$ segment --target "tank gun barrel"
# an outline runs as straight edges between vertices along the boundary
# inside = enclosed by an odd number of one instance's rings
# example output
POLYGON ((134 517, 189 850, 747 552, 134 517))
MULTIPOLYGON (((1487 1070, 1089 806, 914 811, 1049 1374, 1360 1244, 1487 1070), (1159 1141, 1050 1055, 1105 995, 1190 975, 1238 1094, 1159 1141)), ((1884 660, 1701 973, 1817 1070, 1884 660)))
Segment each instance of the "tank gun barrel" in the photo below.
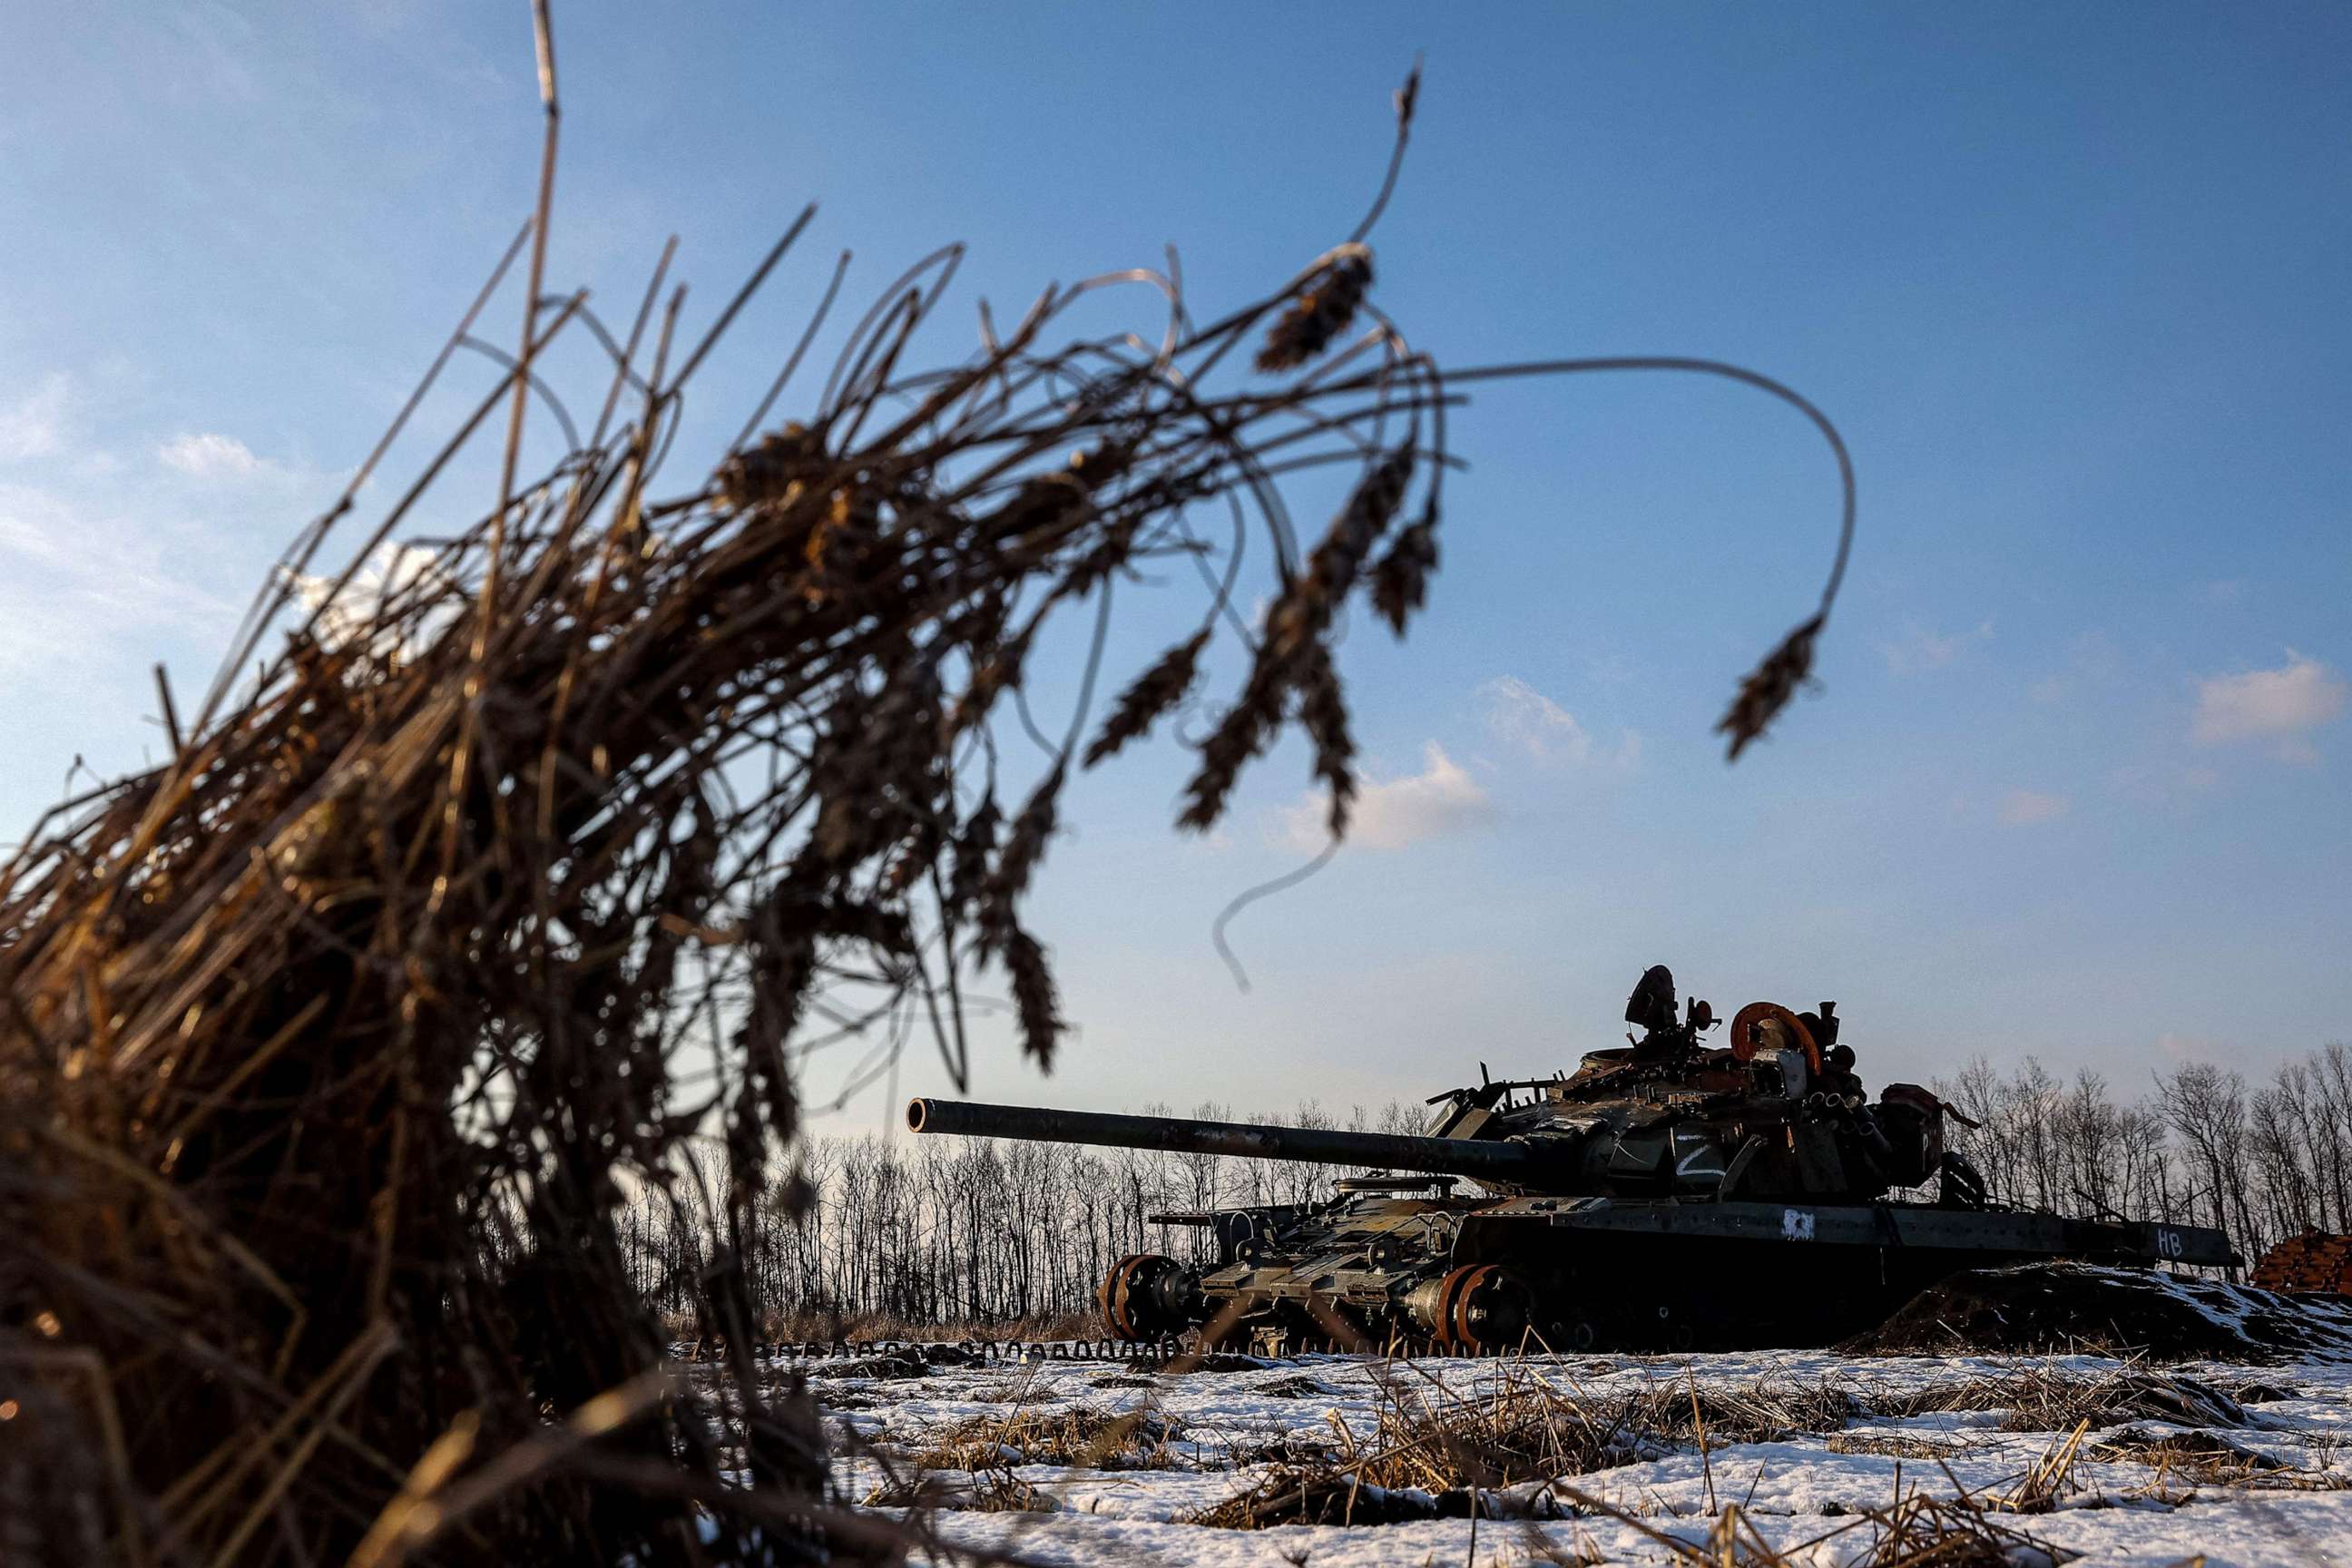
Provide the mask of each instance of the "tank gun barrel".
POLYGON ((907 1125, 917 1133, 944 1133, 1402 1170, 1506 1180, 1526 1180, 1544 1158, 1527 1143, 1496 1140, 1451 1139, 1046 1109, 918 1098, 908 1103, 907 1125))

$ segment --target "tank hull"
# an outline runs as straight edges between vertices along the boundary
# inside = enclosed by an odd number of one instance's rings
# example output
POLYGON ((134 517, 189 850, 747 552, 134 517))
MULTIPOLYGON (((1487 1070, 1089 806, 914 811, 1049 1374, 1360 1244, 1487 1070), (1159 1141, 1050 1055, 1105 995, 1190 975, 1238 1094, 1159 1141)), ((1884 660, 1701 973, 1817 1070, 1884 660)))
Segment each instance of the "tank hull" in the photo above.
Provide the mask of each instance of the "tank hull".
POLYGON ((1713 1010, 1695 1002, 1687 1023, 1675 1023, 1669 978, 1662 967, 1644 976, 1626 1017, 1649 1032, 1632 1045, 1586 1052, 1573 1073, 1480 1083, 1438 1094, 1423 1136, 919 1100, 907 1110, 910 1131, 1078 1143, 1355 1168, 1329 1201, 1286 1208, 1229 1208, 1160 1217, 1210 1232, 1200 1258, 1135 1253, 1114 1262, 1097 1293, 1106 1330, 1130 1342, 1187 1334, 1276 1351, 1317 1345, 1377 1351, 1401 1344, 1472 1354, 1544 1345, 1555 1349, 1810 1346, 1874 1328, 1921 1291, 1958 1272, 2062 1259, 2137 1266, 2229 1267, 2238 1262, 2219 1230, 2000 1209, 1976 1169, 1947 1142, 1947 1120, 1967 1122, 1927 1087, 1889 1083, 1871 1103, 1831 1002, 1803 1015, 1766 1001, 1739 1009, 1727 1047, 1706 1042, 1713 1010))
POLYGON ((2221 1234, 2199 1227, 2087 1222, 2039 1213, 1955 1209, 1912 1204, 1843 1205, 1525 1197, 1492 1201, 1366 1198, 1282 1225, 1221 1225, 1219 1235, 1244 1238, 1199 1276, 1188 1323, 1213 1340, 1277 1352, 1312 1347, 1496 1352, 1538 1346, 1558 1350, 1801 1347, 1827 1344, 1874 1327, 1918 1293, 1958 1271, 2063 1258, 2137 1265, 2225 1265, 2232 1260, 2221 1234))

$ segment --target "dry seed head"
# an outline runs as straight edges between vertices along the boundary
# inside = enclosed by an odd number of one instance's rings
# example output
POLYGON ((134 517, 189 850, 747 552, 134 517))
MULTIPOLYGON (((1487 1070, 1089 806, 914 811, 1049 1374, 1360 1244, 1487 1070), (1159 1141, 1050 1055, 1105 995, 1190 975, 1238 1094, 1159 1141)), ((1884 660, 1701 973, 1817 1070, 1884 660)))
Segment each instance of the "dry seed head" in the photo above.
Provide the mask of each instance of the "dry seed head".
MULTIPOLYGON (((1318 675, 1314 662, 1319 655, 1328 666, 1324 642, 1339 606, 1361 574, 1363 562, 1394 517, 1410 482, 1416 454, 1408 447, 1388 454, 1368 470, 1301 574, 1290 581, 1268 615, 1266 634, 1240 700, 1202 746, 1202 762, 1187 786, 1188 804, 1179 817, 1179 826, 1202 832, 1217 821, 1242 768, 1263 750, 1279 724, 1286 700, 1318 675)), ((1333 800, 1344 821, 1343 795, 1354 787, 1340 752, 1323 752, 1318 741, 1318 754, 1336 759, 1333 800)), ((1325 697, 1337 692, 1337 677, 1332 673, 1325 697)), ((1327 728, 1324 739, 1345 739, 1342 732, 1327 728)))
POLYGON ((1084 552, 1065 573, 1054 590, 1059 595, 1082 597, 1129 561, 1133 554, 1136 540, 1144 519, 1139 512, 1099 530, 1098 541, 1084 552))
POLYGON ((1399 637, 1403 636, 1409 617, 1424 604, 1428 579, 1437 567, 1439 556, 1435 536, 1438 510, 1433 499, 1417 522, 1402 531, 1372 570, 1371 599, 1376 612, 1399 637))
POLYGON ((902 910, 853 900, 838 900, 825 907, 820 930, 827 938, 849 940, 896 956, 909 956, 916 949, 908 920, 902 910))
MULTIPOLYGON (((1242 768, 1263 749, 1280 712, 1281 688, 1254 673, 1251 683, 1201 747, 1202 762, 1186 786, 1187 805, 1177 819, 1181 828, 1204 832, 1217 823, 1242 768)), ((1261 649, 1259 670, 1265 668, 1265 653, 1261 649)))
POLYGON ((883 889, 893 895, 903 895, 914 886, 936 855, 937 833, 933 826, 926 821, 911 832, 902 843, 889 863, 882 881, 883 889))
POLYGON ((986 880, 988 865, 995 850, 1002 817, 992 792, 965 820, 955 839, 953 856, 948 880, 950 902, 960 909, 970 909, 978 901, 986 880))
POLYGON ((1301 657, 1307 645, 1324 635, 1345 595, 1352 589, 1373 546, 1392 521, 1409 483, 1415 457, 1409 447, 1388 455, 1368 470, 1309 559, 1304 574, 1291 583, 1267 616, 1267 644, 1276 658, 1287 661, 1301 657))
POLYGON ((1738 692, 1716 730, 1730 736, 1728 760, 1735 761, 1750 742, 1760 737, 1799 687, 1810 679, 1815 640, 1825 618, 1818 614, 1794 629, 1743 681, 1738 692))
POLYGON ((797 1100, 782 1049, 797 1025, 815 968, 814 909, 798 898, 784 893, 752 922, 756 944, 751 969, 751 1003, 733 1040, 743 1060, 747 1094, 757 1094, 767 1111, 771 1131, 787 1137, 797 1122, 797 1100))
POLYGON ((1373 279, 1370 250, 1360 243, 1341 247, 1304 285, 1269 331, 1255 363, 1262 372, 1278 373, 1294 369, 1321 354, 1350 325, 1373 279))
POLYGON ((1318 550, 1311 569, 1330 593, 1345 592, 1371 547, 1391 524, 1403 500, 1415 463, 1415 452, 1408 446, 1385 456, 1364 475, 1318 550))
POLYGON ((1043 948, 1031 934, 1015 924, 1003 942, 1003 961, 1012 983, 1016 1009, 1023 1034, 1024 1053, 1035 1059, 1042 1068, 1050 1068, 1059 1034, 1066 1028, 1058 1012, 1058 998, 1043 948))
POLYGON ((880 532, 877 498, 861 486, 844 486, 832 490, 822 520, 809 535, 803 548, 804 558, 814 575, 846 580, 864 563, 880 532))
POLYGON ((1198 660, 1212 634, 1205 626, 1192 638, 1169 649, 1123 692, 1099 732, 1084 754, 1082 765, 1091 768, 1133 740, 1146 736, 1154 721, 1183 700, 1196 679, 1198 660))
POLYGON ((1306 658, 1307 668, 1300 681, 1300 722, 1314 746, 1316 775, 1325 783, 1329 795, 1328 826, 1334 838, 1344 837, 1356 786, 1351 766, 1354 750, 1341 684, 1328 647, 1318 642, 1306 658))
POLYGON ((1016 636, 1002 640, 980 655, 966 689, 956 705, 951 726, 960 732, 982 719, 1002 691, 1021 685, 1024 660, 1036 626, 1035 622, 1016 636))
POLYGON ((776 500, 791 501, 790 490, 827 461, 820 437, 795 421, 761 437, 757 443, 726 459, 714 478, 720 505, 740 510, 776 500))
POLYGON ((1101 487, 1126 470, 1133 456, 1130 446, 1108 440, 1094 447, 1074 451, 1066 468, 1039 474, 1023 481, 1011 497, 984 524, 982 531, 988 539, 1013 543, 1015 548, 1044 553, 1066 539, 1089 516, 1091 497, 1101 487))
POLYGON ((983 921, 983 942, 1000 946, 1015 930, 1012 910, 1026 890, 1056 826, 1058 794, 1066 776, 1064 765, 1057 763, 1024 805, 997 860, 987 892, 983 921))

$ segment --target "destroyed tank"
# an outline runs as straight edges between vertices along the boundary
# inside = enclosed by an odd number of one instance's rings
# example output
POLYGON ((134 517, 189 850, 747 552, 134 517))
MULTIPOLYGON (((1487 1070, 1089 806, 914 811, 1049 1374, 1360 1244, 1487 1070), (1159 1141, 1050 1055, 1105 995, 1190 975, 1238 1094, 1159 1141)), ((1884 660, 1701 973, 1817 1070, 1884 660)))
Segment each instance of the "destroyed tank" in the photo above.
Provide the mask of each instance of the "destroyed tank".
POLYGON ((1196 1337, 1276 1355, 1310 1348, 1489 1352, 1509 1351, 1823 1345, 1876 1325, 1916 1293, 1959 1270, 2063 1259, 2138 1266, 2235 1266, 2224 1234, 2200 1226, 2070 1217, 1994 1205, 1979 1173, 1945 1144, 1946 1123, 1960 1116, 1926 1088, 1896 1083, 1867 1100, 1832 1002, 1802 1015, 1771 1002, 1742 1007, 1718 1047, 1706 1038, 1717 1021, 1705 1001, 1677 1017, 1671 974, 1662 965, 1647 973, 1627 1005, 1630 1046, 1588 1052, 1572 1074, 1481 1083, 1433 1097, 1430 1126, 1421 1137, 916 1099, 907 1108, 911 1131, 1355 1166, 1328 1203, 1151 1214, 1149 1223, 1205 1227, 1214 1241, 1195 1261, 1150 1253, 1119 1258, 1097 1293, 1106 1332, 1126 1342, 1196 1337))

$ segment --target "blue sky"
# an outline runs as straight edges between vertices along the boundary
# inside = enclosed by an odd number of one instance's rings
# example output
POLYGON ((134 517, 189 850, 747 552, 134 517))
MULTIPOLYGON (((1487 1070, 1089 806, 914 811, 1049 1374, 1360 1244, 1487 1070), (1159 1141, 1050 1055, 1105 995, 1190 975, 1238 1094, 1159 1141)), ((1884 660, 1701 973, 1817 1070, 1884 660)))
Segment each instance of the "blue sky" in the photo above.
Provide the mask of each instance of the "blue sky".
MULTIPOLYGON (((1180 252, 1196 309, 1211 312, 1283 279, 1355 222, 1386 153, 1388 94, 1418 50, 1428 70, 1412 158, 1376 240, 1381 300, 1422 346, 1455 363, 1568 353, 1689 353, 1748 362, 1798 384, 1841 421, 1861 469, 1863 532, 1818 670, 1826 689, 1732 769, 1707 732, 1739 673, 1807 607, 1830 549, 1835 488, 1826 454, 1790 411, 1743 389, 1658 376, 1487 388, 1455 426, 1465 456, 1432 611, 1402 650, 1362 626, 1342 655, 1373 777, 1360 841, 1323 875, 1235 922, 1255 989, 1237 993, 1207 942, 1231 895, 1297 862, 1304 758, 1277 752, 1216 840, 1185 844, 1167 831, 1185 757, 1166 742, 1084 782, 1036 910, 1082 1030, 1050 1082, 992 1050, 975 1091, 1073 1104, 1370 1102, 1432 1092, 1475 1071, 1542 1072, 1613 1037, 1624 992, 1655 961, 1717 1002, 1839 1000, 1872 1080, 1927 1078, 1977 1052, 2100 1069, 2128 1091, 2153 1068, 2206 1057, 2256 1073, 2352 1028, 2352 615, 2351 13, 2339 6, 1459 7, 560 5, 556 7, 566 127, 551 271, 624 315, 672 230, 704 320, 803 202, 824 204, 811 236, 704 377, 687 446, 730 436, 845 247, 856 298, 944 239, 971 244, 959 294, 1023 304, 1044 284, 1180 252)), ((538 134, 526 5, 119 5, 55 9, 0 47, 1 821, 27 824, 81 756, 102 773, 137 764, 156 742, 151 663, 199 687, 275 551, 363 455, 530 205, 538 134)), ((1137 616, 1132 653, 1193 608, 1175 587, 1137 616)), ((487 499, 467 468, 430 522, 487 499)), ((940 1088, 936 1068, 909 1059, 899 1089, 940 1088)))

